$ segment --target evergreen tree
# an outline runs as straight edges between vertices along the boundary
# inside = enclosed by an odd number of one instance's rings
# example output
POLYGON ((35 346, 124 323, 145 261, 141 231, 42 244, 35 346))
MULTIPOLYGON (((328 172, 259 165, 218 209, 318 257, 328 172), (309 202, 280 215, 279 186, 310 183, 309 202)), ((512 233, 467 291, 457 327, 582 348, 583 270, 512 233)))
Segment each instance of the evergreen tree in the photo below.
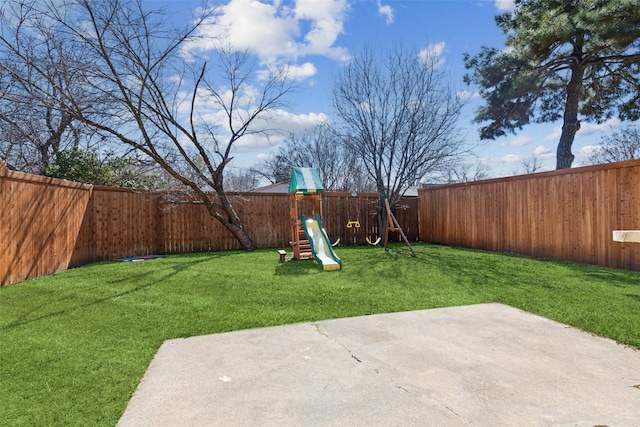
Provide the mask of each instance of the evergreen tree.
POLYGON ((472 72, 465 77, 466 83, 479 85, 481 95, 487 103, 476 112, 477 123, 490 122, 480 130, 482 139, 493 139, 521 128, 531 122, 550 122, 563 118, 562 132, 557 149, 557 169, 570 168, 574 158, 571 148, 581 120, 592 120, 600 123, 615 115, 622 120, 636 120, 640 118, 640 6, 637 0, 516 0, 514 10, 496 17, 496 21, 506 35, 507 48, 502 50, 486 47, 476 56, 465 55, 465 66, 472 72))

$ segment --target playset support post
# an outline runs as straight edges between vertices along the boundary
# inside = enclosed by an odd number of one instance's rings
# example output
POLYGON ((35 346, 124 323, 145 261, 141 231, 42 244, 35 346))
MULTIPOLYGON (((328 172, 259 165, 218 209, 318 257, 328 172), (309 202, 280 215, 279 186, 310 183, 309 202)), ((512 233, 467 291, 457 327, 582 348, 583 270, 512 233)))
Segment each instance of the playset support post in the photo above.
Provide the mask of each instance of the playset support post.
POLYGON ((415 251, 413 249, 405 234, 399 224, 390 207, 388 199, 385 193, 382 193, 381 196, 384 200, 387 213, 387 218, 385 230, 384 245, 385 250, 388 250, 388 246, 389 232, 391 231, 398 232, 408 247, 411 253, 412 257, 416 257, 415 251))

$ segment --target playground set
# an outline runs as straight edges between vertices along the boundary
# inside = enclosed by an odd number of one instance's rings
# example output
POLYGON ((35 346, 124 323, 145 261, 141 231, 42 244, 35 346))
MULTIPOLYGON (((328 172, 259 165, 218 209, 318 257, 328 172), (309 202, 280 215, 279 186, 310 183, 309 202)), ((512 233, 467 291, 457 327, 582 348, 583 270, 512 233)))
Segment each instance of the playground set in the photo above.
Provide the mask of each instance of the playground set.
POLYGON ((293 251, 293 259, 300 260, 315 259, 324 271, 341 270, 342 262, 333 250, 333 247, 322 224, 322 193, 324 189, 321 179, 317 170, 313 168, 293 168, 289 187, 290 203, 290 219, 291 239, 290 243, 293 251))
MULTIPOLYGON (((334 253, 333 247, 339 244, 340 238, 332 244, 322 224, 322 194, 324 190, 321 178, 317 170, 313 168, 293 168, 289 187, 291 244, 294 260, 306 260, 315 259, 323 270, 328 271, 341 270, 343 261, 334 253)), ((388 238, 391 231, 399 233, 409 248, 412 256, 416 256, 414 251, 392 212, 385 194, 380 194, 384 200, 387 213, 387 224, 385 228, 384 247, 388 250, 388 238)), ((347 228, 360 228, 359 217, 356 221, 349 219, 346 225, 347 228)), ((367 243, 376 246, 381 242, 380 236, 373 242, 367 237, 367 243)), ((286 258, 286 251, 279 250, 280 260, 284 262, 286 258)))

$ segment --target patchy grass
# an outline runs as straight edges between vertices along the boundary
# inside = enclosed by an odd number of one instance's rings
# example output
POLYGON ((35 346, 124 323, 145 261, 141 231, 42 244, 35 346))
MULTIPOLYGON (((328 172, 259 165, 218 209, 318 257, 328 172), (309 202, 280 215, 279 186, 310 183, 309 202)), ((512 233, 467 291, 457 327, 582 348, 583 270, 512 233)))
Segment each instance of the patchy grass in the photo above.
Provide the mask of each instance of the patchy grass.
POLYGON ((277 263, 278 255, 272 250, 179 255, 135 263, 99 263, 0 289, 0 419, 6 425, 37 425, 60 426, 115 425, 159 346, 165 339, 332 318, 490 302, 501 302, 640 348, 640 273, 432 245, 415 245, 417 259, 376 248, 337 248, 345 268, 338 272, 321 272, 314 262, 277 263))

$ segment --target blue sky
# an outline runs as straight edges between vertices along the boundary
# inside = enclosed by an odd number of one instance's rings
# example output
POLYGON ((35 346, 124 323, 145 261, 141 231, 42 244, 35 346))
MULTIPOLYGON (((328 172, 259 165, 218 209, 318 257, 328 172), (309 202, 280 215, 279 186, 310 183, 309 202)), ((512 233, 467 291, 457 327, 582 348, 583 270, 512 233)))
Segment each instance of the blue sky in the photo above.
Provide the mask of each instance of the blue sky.
MULTIPOLYGON (((263 68, 285 63, 293 66, 303 90, 292 98, 290 110, 279 113, 279 126, 286 132, 301 132, 332 117, 330 97, 335 74, 350 56, 358 53, 366 43, 382 48, 399 43, 418 50, 427 49, 439 55, 459 93, 471 98, 459 123, 470 143, 479 145, 475 152, 479 161, 487 165, 490 177, 510 175, 522 171, 522 162, 535 156, 541 162, 543 171, 555 169, 555 154, 561 123, 527 126, 515 135, 509 135, 493 141, 479 141, 478 124, 472 123, 473 113, 481 101, 474 97, 474 88, 466 86, 461 79, 464 74, 463 53, 477 54, 482 46, 504 47, 504 36, 494 22, 495 15, 511 10, 513 6, 512 0, 224 0, 211 3, 218 7, 216 15, 201 30, 201 35, 226 38, 232 46, 249 48, 263 68)), ((247 168, 275 153, 282 137, 275 136, 268 140, 247 140, 237 149, 232 167, 247 168)), ((601 136, 620 127, 620 122, 614 119, 600 125, 584 123, 574 142, 575 166, 579 166, 601 136)), ((176 12, 176 19, 188 16, 202 3, 198 1, 175 1, 170 2, 170 9, 176 12)), ((212 47, 203 45, 194 48, 204 50, 212 47)), ((148 3, 166 3, 159 0, 148 3)))

